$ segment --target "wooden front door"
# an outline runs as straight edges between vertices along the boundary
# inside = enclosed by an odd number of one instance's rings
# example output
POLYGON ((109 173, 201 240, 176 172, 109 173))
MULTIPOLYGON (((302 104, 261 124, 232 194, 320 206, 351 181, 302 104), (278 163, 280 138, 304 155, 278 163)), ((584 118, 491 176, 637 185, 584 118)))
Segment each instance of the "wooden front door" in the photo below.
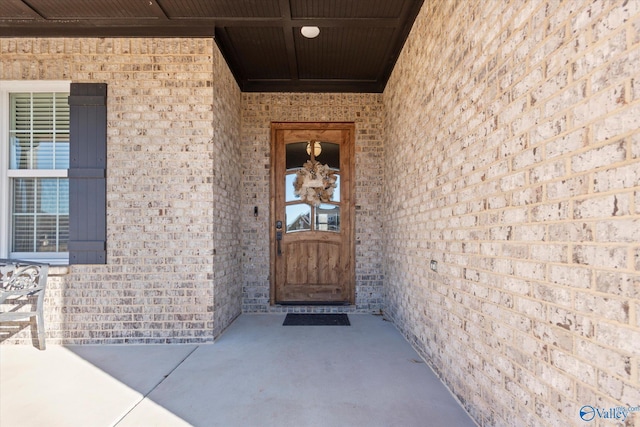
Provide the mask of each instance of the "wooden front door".
POLYGON ((354 209, 353 195, 354 145, 354 123, 272 123, 271 151, 271 302, 277 304, 353 304, 355 300, 354 284, 355 280, 354 209))

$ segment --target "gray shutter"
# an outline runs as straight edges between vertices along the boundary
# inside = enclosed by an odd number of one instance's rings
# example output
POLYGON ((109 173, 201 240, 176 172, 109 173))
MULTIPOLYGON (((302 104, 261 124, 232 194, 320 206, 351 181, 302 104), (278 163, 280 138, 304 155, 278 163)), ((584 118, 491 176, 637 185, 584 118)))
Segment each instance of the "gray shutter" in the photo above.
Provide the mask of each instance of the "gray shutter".
POLYGON ((107 85, 103 83, 71 83, 69 101, 70 111, 70 157, 69 180, 70 215, 69 224, 69 264, 106 264, 106 163, 107 119, 106 115, 107 85))

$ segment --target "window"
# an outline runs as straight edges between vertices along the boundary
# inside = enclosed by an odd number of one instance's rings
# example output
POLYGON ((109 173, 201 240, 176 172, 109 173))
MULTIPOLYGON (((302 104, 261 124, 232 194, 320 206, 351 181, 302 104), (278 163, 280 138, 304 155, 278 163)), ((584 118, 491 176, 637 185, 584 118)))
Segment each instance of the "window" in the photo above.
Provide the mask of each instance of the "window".
POLYGON ((21 82, 0 82, 0 130, 0 147, 2 162, 0 169, 0 257, 39 260, 54 263, 66 263, 68 259, 69 221, 69 107, 68 102, 69 82, 21 82))

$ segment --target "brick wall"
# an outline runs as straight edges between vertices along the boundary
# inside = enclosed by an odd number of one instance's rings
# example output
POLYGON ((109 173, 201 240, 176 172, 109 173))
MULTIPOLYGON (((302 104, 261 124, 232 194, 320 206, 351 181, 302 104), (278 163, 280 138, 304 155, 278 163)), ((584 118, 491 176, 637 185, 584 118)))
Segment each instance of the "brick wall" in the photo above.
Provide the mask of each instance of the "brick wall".
MULTIPOLYGON (((384 109, 381 94, 338 94, 244 93, 242 97, 242 158, 243 164, 242 213, 243 290, 243 311, 251 312, 302 310, 298 308, 269 306, 269 229, 270 225, 269 209, 270 127, 272 121, 306 122, 312 121, 355 122, 356 130, 355 166, 356 246, 356 307, 340 308, 340 311, 379 311, 382 307, 382 294, 381 213, 384 109), (258 207, 260 214, 258 218, 253 217, 254 206, 258 207)), ((317 307, 304 307, 305 311, 335 311, 335 308, 317 307)))
MULTIPOLYGON (((119 343, 210 342, 240 311, 240 258, 238 249, 240 172, 228 166, 239 162, 239 124, 240 92, 213 41, 205 39, 0 39, 0 78, 6 80, 70 80, 76 82, 103 82, 108 83, 107 266, 72 266, 50 280, 46 301, 47 334, 52 343, 119 343)), ((11 339, 17 342, 29 340, 29 328, 11 339)))
MULTIPOLYGON (((384 223, 386 312, 481 425, 583 425, 578 413, 583 404, 601 408, 640 404, 640 82, 640 2, 636 1, 426 1, 383 96, 386 109, 384 223), (438 261, 438 272, 428 269, 431 259, 438 261)), ((629 418, 626 425, 639 425, 640 413, 629 418)))
POLYGON ((240 125, 241 97, 239 89, 223 58, 214 45, 213 66, 214 73, 213 92, 213 204, 214 211, 213 220, 214 318, 213 336, 217 337, 242 311, 242 253, 240 244, 241 222, 238 214, 241 210, 242 170, 236 166, 241 164, 240 133, 240 125))

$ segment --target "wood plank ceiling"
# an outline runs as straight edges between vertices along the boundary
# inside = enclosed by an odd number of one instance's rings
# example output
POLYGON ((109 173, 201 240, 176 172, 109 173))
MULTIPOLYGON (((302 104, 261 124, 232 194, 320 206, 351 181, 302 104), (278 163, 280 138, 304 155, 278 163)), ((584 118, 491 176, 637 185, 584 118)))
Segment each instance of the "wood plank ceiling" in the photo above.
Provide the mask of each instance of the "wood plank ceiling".
POLYGON ((214 37, 242 91, 254 92, 382 92, 420 8, 424 0, 102 0, 0 0, 0 37, 214 37), (304 38, 299 31, 303 25, 320 27, 320 35, 312 39, 304 38))

